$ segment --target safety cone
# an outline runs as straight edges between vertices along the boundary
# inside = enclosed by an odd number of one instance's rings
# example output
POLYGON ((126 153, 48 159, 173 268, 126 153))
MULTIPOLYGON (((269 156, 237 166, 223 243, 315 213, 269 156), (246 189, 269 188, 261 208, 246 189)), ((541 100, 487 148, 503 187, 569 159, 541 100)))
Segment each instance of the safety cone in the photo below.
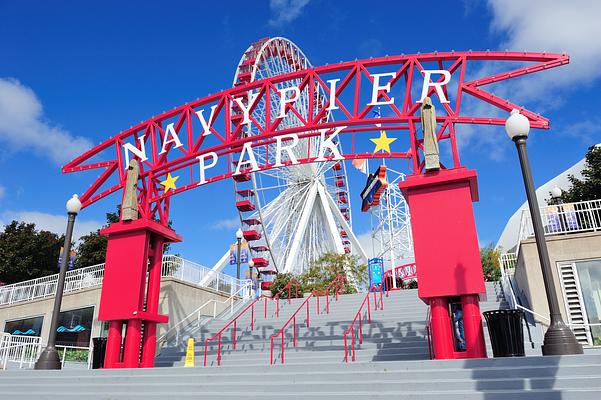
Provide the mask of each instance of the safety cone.
POLYGON ((184 367, 189 367, 194 368, 195 366, 195 358, 194 343, 194 339, 192 338, 188 338, 186 355, 184 367))

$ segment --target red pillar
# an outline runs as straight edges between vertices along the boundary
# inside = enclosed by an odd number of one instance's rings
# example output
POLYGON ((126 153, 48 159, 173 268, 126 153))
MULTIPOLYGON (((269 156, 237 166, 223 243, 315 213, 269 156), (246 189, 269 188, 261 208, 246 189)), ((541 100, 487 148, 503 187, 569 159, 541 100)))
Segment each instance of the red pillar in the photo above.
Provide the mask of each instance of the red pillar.
POLYGON ((434 357, 436 359, 445 359, 454 358, 453 354, 454 352, 452 328, 448 307, 448 300, 443 297, 430 298, 431 316, 431 332, 434 357))
POLYGON ((109 325, 105 357, 104 368, 116 368, 121 361, 120 358, 121 353, 122 337, 122 329, 123 323, 120 321, 111 321, 109 325))
POLYGON ((156 343, 156 324, 168 322, 168 316, 158 314, 163 245, 170 242, 182 241, 180 237, 172 230, 155 221, 146 219, 139 219, 134 221, 113 223, 101 232, 109 237, 98 319, 110 322, 109 334, 105 359, 105 368, 127 368, 150 367, 154 366, 154 359, 156 343), (121 330, 124 323, 127 327, 124 342, 121 336, 121 330), (120 361, 121 347, 123 347, 123 357, 120 361), (148 285, 146 281, 148 271, 148 285))
POLYGON ((466 354, 467 358, 487 358, 483 329, 482 324, 482 319, 479 307, 479 302, 478 295, 463 295, 461 297, 463 316, 464 330, 466 345, 466 354))
POLYGON ((139 366, 140 349, 141 339, 141 321, 138 319, 132 319, 127 322, 126 338, 125 338, 123 360, 123 367, 128 368, 138 368, 139 366))
MULTIPOLYGON (((148 291, 146 305, 148 314, 158 314, 160 289, 160 283, 162 271, 162 261, 164 242, 164 238, 155 236, 152 244, 151 255, 151 260, 149 274, 148 291)), ((156 351, 156 336, 157 324, 153 321, 146 321, 144 327, 144 336, 142 346, 142 354, 141 367, 152 367, 154 364, 154 359, 156 351)))

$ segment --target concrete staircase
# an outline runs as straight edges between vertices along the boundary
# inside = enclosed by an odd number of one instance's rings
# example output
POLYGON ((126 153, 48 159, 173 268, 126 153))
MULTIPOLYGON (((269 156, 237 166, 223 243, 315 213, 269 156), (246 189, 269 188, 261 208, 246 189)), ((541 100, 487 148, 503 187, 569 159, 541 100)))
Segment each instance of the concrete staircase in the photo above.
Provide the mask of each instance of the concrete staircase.
MULTIPOLYGON (((316 315, 315 304, 311 302, 311 325, 307 328, 303 323, 305 312, 299 313, 297 347, 292 347, 292 326, 288 329, 286 337, 285 364, 281 365, 279 345, 274 350, 275 365, 269 366, 269 339, 298 307, 302 298, 282 306, 279 318, 274 318, 272 308, 267 319, 263 318, 262 305, 256 308, 256 326, 252 332, 249 328, 250 317, 242 317, 238 323, 237 350, 232 350, 231 329, 225 332, 222 341, 222 365, 216 366, 216 347, 212 344, 207 352, 208 368, 202 368, 204 340, 227 323, 226 319, 218 319, 188 331, 196 340, 196 368, 160 368, 141 370, 55 371, 7 371, 0 374, 0 391, 2 398, 37 399, 73 399, 82 397, 92 399, 164 399, 167 395, 171 398, 246 399, 316 398, 331 399, 456 399, 467 400, 576 399, 589 400, 601 398, 601 354, 587 354, 580 356, 548 357, 535 356, 519 358, 429 361, 425 329, 426 307, 418 298, 415 290, 393 292, 384 301, 384 310, 372 311, 372 325, 364 324, 364 342, 357 350, 357 361, 345 365, 342 334, 354 316, 364 295, 346 295, 331 304, 331 313, 316 315)), ((157 366, 182 366, 184 357, 183 345, 174 343, 163 348, 156 361, 157 366)), ((503 307, 502 294, 496 285, 487 284, 488 301, 481 303, 483 311, 503 307)))
MULTIPOLYGON (((372 323, 364 325, 364 343, 357 347, 356 360, 375 361, 423 360, 429 359, 428 345, 425 327, 426 325, 427 307, 417 296, 417 290, 392 291, 384 301, 384 311, 374 310, 372 305, 372 323)), ((297 348, 292 347, 292 328, 288 328, 286 336, 285 359, 286 364, 295 362, 310 363, 316 360, 338 362, 344 358, 344 343, 342 334, 348 327, 364 298, 364 293, 354 295, 341 295, 338 301, 331 303, 331 313, 317 315, 315 311, 315 302, 311 300, 311 316, 309 329, 304 323, 304 310, 297 318, 297 348)), ((234 351, 231 338, 232 328, 225 331, 222 338, 222 365, 269 364, 270 337, 275 334, 305 299, 293 299, 290 304, 282 304, 279 319, 273 315, 274 304, 268 304, 268 319, 263 319, 263 304, 258 305, 255 314, 255 330, 250 331, 250 313, 241 317, 237 324, 237 347, 234 351)), ((195 349, 196 363, 202 365, 204 354, 204 342, 228 322, 230 318, 213 320, 197 329, 193 328, 187 332, 188 336, 195 338, 195 349)), ((185 355, 185 341, 164 347, 156 360, 156 365, 162 367, 183 366, 185 355)), ((482 311, 506 308, 507 304, 504 299, 500 286, 495 283, 487 283, 487 301, 481 303, 482 311)), ((207 366, 216 365, 217 349, 211 343, 207 352, 207 366)), ((540 355, 540 347, 533 349, 526 342, 526 350, 528 355, 540 355)), ((492 356, 492 350, 485 323, 485 335, 488 354, 492 356)), ((274 359, 280 357, 279 337, 274 350, 274 359)), ((523 337, 528 340, 526 330, 523 337)), ((322 300, 322 313, 325 306, 322 300)))

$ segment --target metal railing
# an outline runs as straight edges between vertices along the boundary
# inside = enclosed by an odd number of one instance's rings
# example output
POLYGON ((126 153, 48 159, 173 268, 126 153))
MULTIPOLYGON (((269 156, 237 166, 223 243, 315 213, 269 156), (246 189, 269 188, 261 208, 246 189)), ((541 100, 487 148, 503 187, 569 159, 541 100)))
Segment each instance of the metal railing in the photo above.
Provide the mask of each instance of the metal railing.
MULTIPOLYGON (((519 309, 531 315, 533 319, 540 331, 540 338, 544 336, 544 327, 549 327, 550 323, 550 317, 536 312, 522 305, 515 294, 512 281, 517 263, 517 257, 516 253, 506 253, 501 255, 500 259, 501 271, 501 286, 504 293, 509 295, 504 297, 509 304, 510 308, 519 309)), ((590 331, 594 327, 601 326, 601 323, 567 323, 565 324, 571 328, 583 328, 590 331)), ((588 345, 593 345, 590 341, 588 345)))
MULTIPOLYGON (((544 228, 545 235, 549 235, 571 233, 593 231, 601 230, 601 200, 586 201, 545 206, 539 208, 544 228)), ((527 210, 522 210, 519 235, 519 240, 523 240, 534 236, 534 232, 530 215, 527 210)))
MULTIPOLYGON (((309 302, 312 298, 316 297, 316 304, 317 314, 320 314, 320 304, 319 295, 316 291, 312 291, 283 325, 270 339, 270 366, 274 363, 273 357, 274 343, 275 338, 279 336, 281 337, 281 348, 280 357, 283 365, 285 358, 285 332, 288 326, 292 323, 293 331, 293 346, 296 347, 297 339, 297 335, 296 318, 298 313, 304 308, 306 308, 305 323, 308 328, 310 325, 310 307, 309 302)), ((329 313, 329 296, 330 290, 333 290, 336 300, 338 300, 339 293, 344 287, 344 277, 341 275, 337 275, 326 289, 326 313, 329 313)))
MULTIPOLYGON (((32 368, 39 357, 46 344, 40 342, 40 338, 2 333, 0 336, 0 368, 6 370, 9 363, 14 363, 20 368, 32 368)), ((64 345, 57 345, 56 348, 59 353, 62 368, 68 362, 78 362, 83 364, 85 361, 85 365, 89 370, 91 367, 92 353, 90 347, 84 347, 64 345), (69 352, 79 352, 77 353, 88 352, 85 356, 85 360, 69 360, 80 358, 76 355, 68 356, 69 352)))
POLYGON ((384 274, 384 279, 383 281, 387 286, 390 279, 394 279, 393 287, 387 288, 385 290, 397 290, 401 287, 393 288, 399 278, 404 285, 406 281, 410 281, 416 278, 416 263, 403 264, 405 265, 398 266, 393 269, 385 271, 384 274))
POLYGON ((283 293, 288 292, 287 299, 288 299, 288 303, 289 305, 291 301, 292 287, 293 283, 295 287, 295 298, 298 298, 298 282, 297 280, 293 278, 281 289, 274 295, 272 299, 276 301, 276 318, 279 317, 279 308, 280 310, 279 300, 282 294, 283 293))
MULTIPOLYGON (((35 300, 36 299, 54 296, 56 289, 58 278, 58 274, 48 276, 0 287, 0 305, 11 304, 18 302, 35 300)), ((86 288, 98 286, 102 283, 102 279, 104 274, 104 263, 92 266, 66 272, 64 292, 66 293, 86 288)))
POLYGON ((207 361, 208 346, 211 341, 217 339, 217 365, 220 366, 221 360, 221 349, 222 335, 224 331, 232 325, 233 325, 232 334, 232 346, 234 351, 236 349, 237 333, 237 320, 241 317, 250 309, 251 311, 251 316, 250 325, 251 331, 254 330, 255 312, 255 304, 261 300, 265 296, 261 296, 253 301, 243 310, 234 318, 231 320, 222 328, 215 334, 211 337, 205 340, 203 365, 206 367, 207 361))
POLYGON ((358 323, 358 336, 359 346, 363 343, 363 332, 362 328, 364 316, 362 314, 363 308, 367 305, 366 312, 367 322, 371 325, 371 312, 370 297, 373 292, 373 301, 375 310, 384 310, 382 291, 383 293, 384 289, 381 284, 380 286, 372 286, 364 298, 353 320, 343 335, 344 347, 344 353, 345 351, 344 359, 345 363, 348 363, 348 356, 349 352, 348 345, 347 336, 350 332, 351 338, 351 346, 350 350, 351 354, 351 361, 355 362, 356 358, 355 323, 358 323), (377 294, 379 291, 379 303, 377 294))
POLYGON ((212 315, 212 318, 216 318, 218 314, 218 308, 220 314, 224 308, 230 308, 230 315, 232 315, 234 311, 234 301, 236 298, 244 300, 250 297, 252 283, 251 281, 247 281, 245 286, 241 287, 238 291, 234 293, 228 298, 222 301, 211 299, 207 301, 168 330, 157 340, 157 344, 160 346, 165 342, 175 335, 175 339, 176 343, 179 343, 181 333, 191 326, 195 321, 198 327, 200 326, 202 317, 204 317, 212 315), (205 309, 212 309, 211 315, 206 313, 205 309), (217 307, 220 303, 223 307, 217 307), (229 303, 229 307, 225 307, 229 303))
MULTIPOLYGON (((174 255, 163 256, 162 277, 169 277, 200 286, 210 288, 219 292, 231 294, 239 292, 241 287, 250 287, 243 281, 221 273, 216 273, 209 268, 174 255), (202 280, 210 274, 214 276, 205 283, 201 284, 202 280)), ((0 287, 0 306, 18 302, 29 301, 42 298, 55 296, 58 278, 58 274, 57 274, 0 287)), ((64 294, 82 289, 96 287, 102 284, 105 264, 99 264, 70 271, 66 273, 64 294)))

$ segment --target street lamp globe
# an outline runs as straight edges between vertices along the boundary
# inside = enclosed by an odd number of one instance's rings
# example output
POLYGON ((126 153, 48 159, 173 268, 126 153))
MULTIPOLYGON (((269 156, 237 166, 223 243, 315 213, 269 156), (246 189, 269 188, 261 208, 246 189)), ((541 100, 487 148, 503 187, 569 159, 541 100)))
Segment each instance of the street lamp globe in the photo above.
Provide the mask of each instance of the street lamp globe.
POLYGON ((67 201, 66 206, 66 208, 69 214, 78 214, 82 207, 82 203, 79 199, 77 194, 75 194, 67 201))
POLYGON ((236 238, 238 239, 242 239, 243 235, 243 233, 241 229, 239 228, 236 232, 236 238))
POLYGON ((518 109, 513 109, 510 114, 510 117, 506 121, 505 125, 506 131, 510 139, 514 140, 521 137, 527 137, 529 133, 530 127, 530 123, 527 117, 521 114, 518 109))
POLYGON ((551 196, 554 198, 560 198, 562 194, 562 189, 557 186, 554 186, 551 190, 551 196))
POLYGON ((254 262, 251 258, 248 262, 248 266, 249 268, 253 268, 254 266, 254 262))

